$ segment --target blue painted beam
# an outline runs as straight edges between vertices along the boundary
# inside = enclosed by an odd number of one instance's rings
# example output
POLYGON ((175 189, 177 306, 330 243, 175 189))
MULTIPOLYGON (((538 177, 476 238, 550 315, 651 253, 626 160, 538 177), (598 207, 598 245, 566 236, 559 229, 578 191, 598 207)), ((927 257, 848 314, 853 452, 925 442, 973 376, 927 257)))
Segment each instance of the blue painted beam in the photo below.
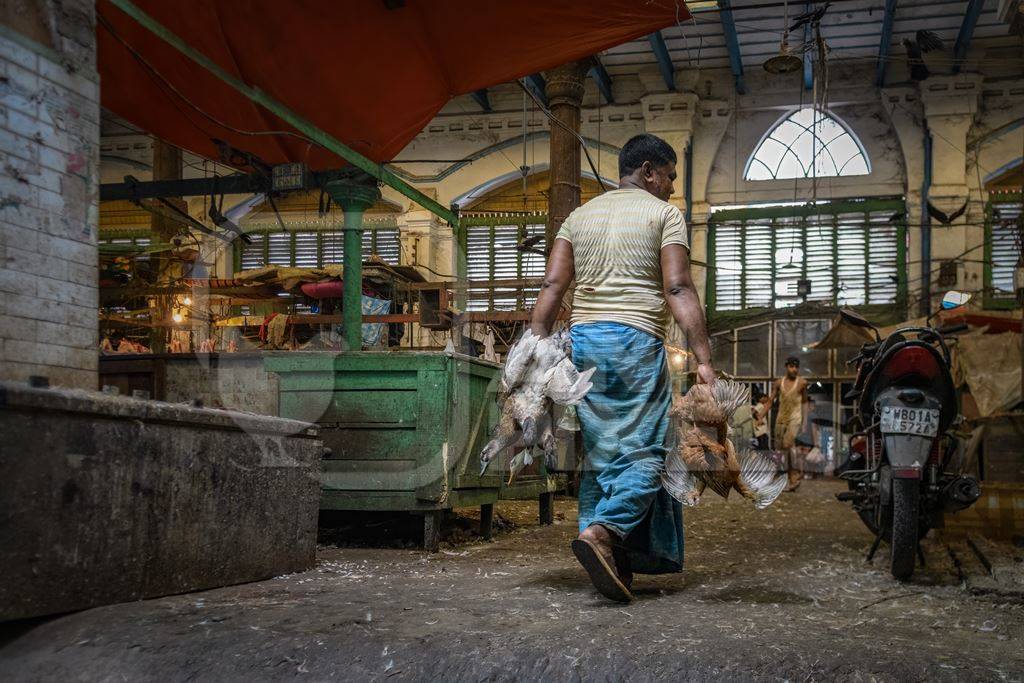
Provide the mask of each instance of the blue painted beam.
POLYGON ((891 52, 891 45, 895 13, 897 8, 897 0, 886 0, 883 18, 882 28, 880 38, 875 83, 878 88, 884 87, 886 78, 888 64, 891 52))
POLYGON ((742 61, 738 37, 731 8, 730 0, 718 0, 719 13, 725 39, 729 54, 730 65, 734 80, 736 92, 741 95, 746 94, 742 61))
POLYGON ((594 80, 601 94, 609 105, 614 103, 611 85, 611 78, 600 60, 595 55, 594 59, 594 65, 590 70, 589 74, 594 80))
POLYGON ((675 91, 674 72, 674 67, 662 33, 657 31, 648 35, 648 38, 653 52, 656 58, 663 79, 668 90, 675 91))
MULTIPOLYGON (((803 60, 803 66, 804 88, 809 91, 813 90, 814 81, 812 55, 812 51, 805 49, 803 60)), ((811 28, 810 21, 804 25, 804 36, 803 38, 805 45, 812 40, 811 28)), ((812 6, 810 2, 805 3, 805 12, 810 12, 812 6)))
POLYGON ((529 75, 525 79, 525 84, 531 91, 547 108, 548 102, 546 94, 546 83, 542 75, 538 73, 529 75))
POLYGON ((471 95, 475 102, 480 106, 483 111, 487 112, 491 111, 487 89, 481 89, 473 92, 471 95))
POLYGON ((959 73, 967 54, 977 22, 979 18, 984 4, 984 0, 968 0, 967 7, 954 46, 954 52, 953 73, 959 73))

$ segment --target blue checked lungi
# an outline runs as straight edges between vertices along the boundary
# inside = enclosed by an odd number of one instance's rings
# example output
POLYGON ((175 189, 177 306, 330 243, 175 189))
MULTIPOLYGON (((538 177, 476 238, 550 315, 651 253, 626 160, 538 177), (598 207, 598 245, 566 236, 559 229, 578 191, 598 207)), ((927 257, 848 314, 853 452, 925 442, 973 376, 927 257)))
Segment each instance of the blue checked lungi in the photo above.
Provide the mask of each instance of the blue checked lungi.
POLYGON ((652 574, 682 571, 684 546, 682 506, 664 491, 661 484, 669 426, 668 413, 671 403, 671 387, 663 342, 651 334, 619 323, 599 322, 575 325, 571 330, 573 360, 579 370, 597 368, 592 378, 593 386, 577 409, 582 432, 585 457, 579 491, 579 531, 595 523, 603 525, 622 536, 634 572, 652 574))

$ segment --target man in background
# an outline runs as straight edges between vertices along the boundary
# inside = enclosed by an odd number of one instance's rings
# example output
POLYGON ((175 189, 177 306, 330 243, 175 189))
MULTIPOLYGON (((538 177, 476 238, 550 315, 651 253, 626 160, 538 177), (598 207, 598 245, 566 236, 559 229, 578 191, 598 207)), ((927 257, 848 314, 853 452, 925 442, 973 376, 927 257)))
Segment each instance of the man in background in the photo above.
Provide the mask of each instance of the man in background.
POLYGON ((800 464, 801 460, 796 448, 796 437, 807 429, 808 410, 807 405, 807 381, 799 376, 800 362, 796 356, 789 356, 785 362, 786 374, 773 382, 770 394, 769 405, 778 400, 775 429, 775 448, 785 454, 787 461, 788 485, 786 491, 795 492, 800 485, 803 473, 800 464))

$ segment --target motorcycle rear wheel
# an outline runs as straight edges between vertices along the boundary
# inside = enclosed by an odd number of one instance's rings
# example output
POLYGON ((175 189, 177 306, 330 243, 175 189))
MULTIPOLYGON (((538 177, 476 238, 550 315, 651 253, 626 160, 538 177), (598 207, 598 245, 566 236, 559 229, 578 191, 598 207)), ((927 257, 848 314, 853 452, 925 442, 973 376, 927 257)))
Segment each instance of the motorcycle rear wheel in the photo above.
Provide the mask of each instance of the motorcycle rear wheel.
POLYGON ((893 478, 892 483, 892 493, 893 497, 890 567, 891 574, 899 581, 907 581, 912 575, 915 568, 917 546, 920 538, 919 515, 920 482, 916 479, 893 478))

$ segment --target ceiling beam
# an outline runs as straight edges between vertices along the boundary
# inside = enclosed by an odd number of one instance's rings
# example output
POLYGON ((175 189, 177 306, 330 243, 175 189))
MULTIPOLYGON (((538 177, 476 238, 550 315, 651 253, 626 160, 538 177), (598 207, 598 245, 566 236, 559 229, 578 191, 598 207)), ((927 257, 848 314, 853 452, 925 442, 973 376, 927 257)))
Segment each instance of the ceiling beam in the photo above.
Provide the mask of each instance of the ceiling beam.
MULTIPOLYGON (((135 200, 159 198, 262 193, 272 192, 272 179, 264 173, 255 173, 237 173, 216 177, 191 178, 176 180, 138 181, 126 175, 123 183, 104 183, 100 185, 100 201, 123 200, 135 200)), ((335 180, 350 180, 357 176, 358 171, 350 166, 345 168, 321 171, 311 171, 304 177, 301 190, 317 190, 328 182, 335 180)))
POLYGON ((650 44, 655 56, 663 79, 668 90, 675 91, 674 72, 674 67, 664 38, 660 30, 648 35, 650 44))
POLYGON ((879 45, 878 56, 875 81, 876 87, 883 88, 885 84, 887 69, 891 52, 891 45, 895 13, 897 8, 897 0, 886 0, 885 5, 879 45))
POLYGON ((953 73, 959 73, 965 60, 976 25, 984 5, 984 0, 968 0, 967 7, 955 42, 954 49, 953 73))
POLYGON ((484 112, 491 112, 492 110, 489 101, 488 92, 486 88, 475 91, 471 93, 471 96, 475 102, 479 105, 484 112))
POLYGON ((736 92, 742 95, 746 93, 742 60, 737 32, 733 17, 730 0, 717 0, 720 13, 720 19, 722 26, 725 40, 729 54, 730 67, 733 75, 736 92))
POLYGON ((524 79, 526 86, 547 108, 548 102, 546 94, 546 84, 545 80, 541 74, 536 73, 528 76, 524 79))
POLYGON ((611 78, 599 58, 595 55, 593 58, 594 64, 590 70, 589 74, 594 80, 601 94, 608 104, 613 104, 614 100, 612 92, 612 85, 611 78))

